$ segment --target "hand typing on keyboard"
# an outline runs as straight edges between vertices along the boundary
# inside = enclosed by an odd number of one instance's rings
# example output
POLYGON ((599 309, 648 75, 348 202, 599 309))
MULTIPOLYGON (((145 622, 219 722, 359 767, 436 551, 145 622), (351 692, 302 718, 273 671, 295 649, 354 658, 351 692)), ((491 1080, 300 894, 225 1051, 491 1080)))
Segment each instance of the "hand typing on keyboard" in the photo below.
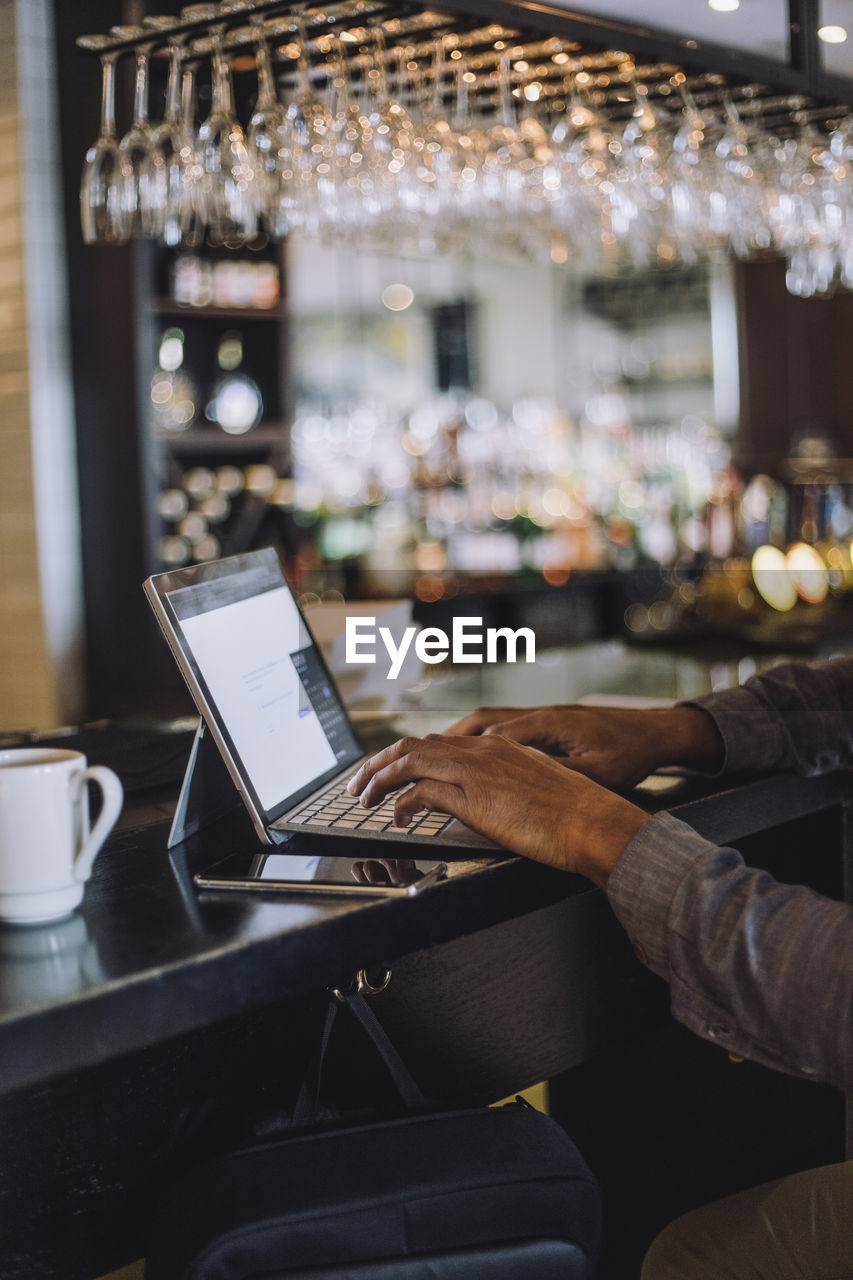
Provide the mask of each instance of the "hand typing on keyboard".
POLYGON ((645 811, 537 750, 498 735, 473 737, 432 734, 422 739, 406 737, 367 760, 348 784, 348 791, 369 811, 386 814, 390 804, 396 826, 407 827, 424 809, 449 813, 474 830, 509 849, 565 870, 581 872, 603 887, 623 849, 649 818, 645 811))
MULTIPOLYGON (((357 797, 353 797, 347 789, 347 783, 336 782, 326 793, 311 800, 289 819, 294 823, 338 829, 380 832, 394 827, 396 795, 392 795, 376 808, 367 813, 357 797)), ((453 820, 449 814, 426 810, 416 814, 406 830, 411 834, 436 835, 453 820)))

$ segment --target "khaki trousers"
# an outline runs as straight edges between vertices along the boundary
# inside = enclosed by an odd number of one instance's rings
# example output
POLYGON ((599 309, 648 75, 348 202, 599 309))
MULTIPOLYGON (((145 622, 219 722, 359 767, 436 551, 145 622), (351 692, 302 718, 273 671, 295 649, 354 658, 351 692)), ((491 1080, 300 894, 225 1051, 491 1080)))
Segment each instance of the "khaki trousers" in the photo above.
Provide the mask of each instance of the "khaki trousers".
POLYGON ((642 1267, 641 1280, 853 1280, 853 1161, 798 1173, 714 1202, 687 1213, 665 1228, 652 1244, 642 1267))

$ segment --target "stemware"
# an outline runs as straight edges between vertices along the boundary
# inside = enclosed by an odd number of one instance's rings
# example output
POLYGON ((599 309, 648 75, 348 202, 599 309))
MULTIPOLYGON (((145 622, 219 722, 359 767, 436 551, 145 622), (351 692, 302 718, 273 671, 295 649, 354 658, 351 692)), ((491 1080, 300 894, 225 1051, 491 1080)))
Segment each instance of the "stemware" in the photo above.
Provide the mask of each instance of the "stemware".
POLYGON ((327 238, 344 237, 357 231, 362 224, 361 183, 365 165, 365 137, 370 128, 364 107, 352 85, 346 57, 344 33, 338 32, 333 35, 331 44, 332 62, 330 125, 328 145, 329 174, 323 176, 318 186, 318 223, 320 232, 327 238))
POLYGON ((378 23, 373 30, 372 66, 367 74, 369 99, 365 107, 367 126, 364 133, 366 173, 361 186, 365 218, 365 231, 381 239, 385 222, 396 219, 405 224, 410 220, 405 201, 398 197, 404 191, 411 176, 407 164, 411 149, 414 130, 411 119, 400 101, 391 96, 388 78, 388 54, 383 27, 378 23))
POLYGON ((194 50, 210 53, 212 73, 212 110, 198 128, 197 145, 200 172, 196 190, 197 208, 212 240, 223 243, 249 240, 257 230, 257 211, 254 190, 254 173, 242 128, 235 114, 230 69, 224 47, 225 23, 217 20, 222 14, 216 5, 192 5, 182 10, 182 18, 187 20, 203 18, 210 23, 209 38, 195 43, 194 50))
POLYGON ((826 151, 822 157, 822 166, 824 170, 824 185, 829 187, 825 197, 833 209, 832 217, 835 223, 835 249, 839 284, 846 289, 853 288, 853 192, 849 179, 853 157, 853 138, 851 134, 853 120, 849 117, 839 122, 835 122, 830 132, 826 151))
MULTIPOLYGON (((282 219, 282 183, 286 181, 279 163, 279 154, 287 113, 277 94, 267 34, 267 26, 263 14, 252 14, 250 21, 256 48, 256 61, 258 80, 258 92, 255 107, 250 120, 247 136, 248 149, 255 171, 255 194, 260 220, 270 234, 277 238, 287 233, 287 228, 282 219)), ((269 29, 272 34, 278 34, 282 29, 281 24, 273 22, 269 29)))
POLYGON ((320 206, 320 184, 333 182, 333 144, 335 136, 333 116, 329 108, 312 87, 309 64, 309 45, 304 16, 300 14, 297 19, 298 42, 297 47, 295 91, 286 109, 284 122, 278 131, 279 143, 278 161, 281 181, 278 204, 275 213, 283 230, 299 228, 317 236, 321 227, 320 206))
POLYGON ((713 127, 713 117, 707 118, 699 108, 685 84, 681 82, 678 87, 682 108, 682 119, 673 136, 670 152, 666 162, 667 215, 672 236, 683 260, 693 262, 706 249, 720 243, 726 232, 725 201, 716 183, 716 172, 708 139, 713 127))
MULTIPOLYGON (((121 199, 121 165, 115 123, 115 70, 118 54, 105 48, 101 53, 102 85, 99 136, 86 153, 81 181, 80 200, 82 234, 85 243, 122 243, 127 240, 129 234, 121 199)), ((94 36, 82 38, 80 42, 85 48, 98 49, 109 43, 109 37, 94 36)))
POLYGON ((470 69, 467 62, 461 59, 456 61, 456 74, 454 110, 451 120, 453 146, 455 150, 458 179, 454 184, 452 211, 449 220, 457 237, 462 233, 466 225, 473 225, 479 211, 478 206, 483 160, 488 150, 488 141, 485 130, 471 105, 471 87, 477 83, 476 73, 470 69))
POLYGON ((603 266, 607 257, 611 257, 617 242, 611 229, 607 194, 602 188, 612 157, 606 123, 600 114, 582 101, 578 88, 577 72, 571 71, 565 85, 566 108, 559 116, 551 132, 553 154, 550 164, 555 197, 551 206, 553 223, 574 253, 596 268, 603 266))
POLYGON ((777 246, 789 257, 787 283, 790 291, 801 296, 827 293, 834 287, 839 260, 840 237, 845 218, 836 182, 838 166, 829 144, 817 131, 812 123, 803 119, 798 138, 786 140, 779 150, 782 186, 771 210, 771 221, 777 246))
MULTIPOLYGON (((121 200, 129 235, 151 234, 153 228, 148 224, 146 211, 150 206, 148 186, 151 175, 148 159, 152 143, 152 134, 148 117, 148 74, 152 43, 137 44, 135 55, 135 83, 133 117, 131 126, 119 142, 121 200)), ((118 39, 127 40, 141 36, 144 28, 131 26, 111 28, 111 34, 118 39)))
POLYGON ((643 267, 660 255, 674 254, 666 207, 668 162, 673 144, 670 114, 649 101, 648 86, 638 84, 631 63, 626 73, 634 99, 632 115, 621 135, 617 149, 611 143, 608 149, 615 157, 602 189, 609 202, 611 229, 631 266, 643 267))
POLYGON ((725 204, 725 227, 731 246, 737 256, 746 257, 756 250, 766 250, 774 243, 769 211, 770 194, 780 175, 778 157, 768 141, 755 124, 750 130, 727 93, 721 99, 725 115, 725 129, 715 148, 717 167, 717 185, 725 204))
POLYGON ((430 94, 426 74, 421 70, 421 84, 415 87, 415 100, 422 103, 413 131, 411 165, 411 186, 420 216, 418 244, 423 251, 460 249, 476 174, 474 166, 480 162, 468 109, 468 75, 475 79, 462 58, 454 59, 455 83, 455 117, 450 119, 443 103, 444 85, 447 64, 445 40, 436 41, 431 70, 432 90, 430 94))
POLYGON ((523 187, 518 167, 524 149, 517 125, 513 103, 509 54, 503 52, 500 58, 497 80, 497 120, 485 133, 486 148, 483 154, 480 169, 482 193, 485 202, 487 215, 497 229, 502 227, 511 233, 519 227, 518 215, 523 187))
MULTIPOLYGON (((193 220, 192 184, 195 155, 192 118, 187 119, 182 108, 182 82, 187 33, 175 32, 168 37, 169 66, 164 114, 160 124, 153 129, 149 147, 143 162, 145 203, 141 212, 146 233, 171 247, 177 246, 189 235, 193 220)), ((169 32, 178 20, 167 16, 148 16, 143 20, 146 27, 159 32, 169 32)))
POLYGON ((111 37, 87 37, 80 43, 100 53, 102 69, 101 127, 86 159, 81 182, 81 222, 86 243, 121 242, 133 234, 151 235, 167 245, 197 244, 206 230, 214 243, 236 244, 254 236, 259 226, 275 238, 299 229, 316 236, 384 243, 423 254, 456 249, 477 234, 517 254, 582 259, 587 270, 640 269, 657 260, 695 262, 724 243, 742 257, 771 248, 787 256, 789 289, 807 295, 853 285, 853 118, 836 119, 799 97, 771 98, 760 85, 720 92, 721 77, 705 77, 694 101, 682 75, 663 65, 638 72, 627 55, 611 52, 586 61, 555 52, 562 88, 531 46, 532 61, 504 41, 466 32, 426 37, 427 29, 373 16, 347 28, 344 14, 270 16, 262 0, 222 0, 186 6, 178 17, 146 17, 142 27, 113 27, 111 37), (245 133, 236 115, 227 49, 254 45, 258 95, 245 133), (134 122, 119 143, 115 127, 116 41, 135 48, 134 122), (148 119, 149 60, 153 45, 168 45, 169 68, 163 119, 155 126, 148 119), (195 74, 202 57, 211 59, 212 106, 196 131, 195 74), (277 55, 292 57, 286 101, 278 96, 270 38, 287 41, 277 55), (181 25, 207 28, 193 43, 181 25), (233 30, 241 14, 249 25, 233 30))

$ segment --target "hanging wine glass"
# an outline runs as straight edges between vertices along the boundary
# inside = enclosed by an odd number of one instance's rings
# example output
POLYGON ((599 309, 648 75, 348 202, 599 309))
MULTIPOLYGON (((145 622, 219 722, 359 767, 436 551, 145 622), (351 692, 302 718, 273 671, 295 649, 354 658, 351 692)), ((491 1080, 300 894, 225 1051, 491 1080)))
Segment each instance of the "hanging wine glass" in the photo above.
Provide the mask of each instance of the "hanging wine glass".
POLYGON ((388 80, 388 56, 383 28, 378 23, 373 32, 373 64, 368 73, 368 100, 364 109, 368 125, 364 135, 367 174, 362 184, 363 203, 366 214, 365 231, 382 236, 382 223, 390 219, 408 220, 403 201, 398 203, 398 192, 404 189, 409 177, 406 167, 412 144, 413 125, 402 103, 392 98, 388 80))
MULTIPOLYGON (((460 246, 460 226, 465 216, 461 206, 470 183, 462 177, 463 159, 458 136, 448 116, 443 99, 446 70, 446 43, 441 40, 436 43, 431 70, 432 82, 431 91, 425 72, 420 70, 420 82, 415 87, 415 101, 421 104, 414 123, 410 166, 412 195, 419 216, 418 241, 423 252, 439 248, 445 252, 460 246)), ((468 82, 461 79, 467 72, 462 59, 454 59, 454 68, 458 77, 456 94, 457 108, 461 105, 459 85, 463 84, 462 112, 466 115, 468 82)))
POLYGON ((454 169, 456 178, 449 215, 450 224, 455 223, 460 233, 468 223, 472 225, 478 214, 479 195, 482 185, 482 173, 483 161, 489 147, 488 138, 480 120, 476 117, 471 107, 471 94, 477 82, 477 74, 461 59, 456 61, 456 73, 454 110, 451 120, 451 133, 456 159, 454 169))
MULTIPOLYGON (((151 174, 148 160, 153 138, 148 117, 148 74, 152 43, 142 43, 135 47, 135 83, 132 125, 119 142, 121 197, 129 236, 151 234, 151 229, 147 224, 146 210, 150 207, 148 185, 151 174)), ((125 40, 135 39, 144 34, 143 27, 117 26, 110 29, 114 38, 125 40)))
MULTIPOLYGON (((192 130, 193 120, 187 121, 182 108, 182 82, 187 34, 176 32, 168 38, 169 66, 164 115, 160 124, 152 130, 150 145, 143 162, 145 202, 142 211, 143 225, 147 234, 172 247, 179 245, 190 233, 194 215, 192 195, 193 167, 196 158, 192 130)), ((179 20, 168 16, 148 16, 143 20, 146 27, 161 33, 170 32, 179 20)))
POLYGON ((401 112, 395 112, 395 126, 403 132, 390 138, 389 181, 396 191, 396 203, 393 209, 396 238, 404 252, 410 247, 417 253, 434 253, 445 224, 440 212, 445 206, 448 171, 446 163, 452 149, 452 131, 441 104, 444 43, 437 41, 433 65, 433 88, 430 94, 422 66, 413 62, 414 48, 400 43, 392 53, 385 51, 386 77, 389 99, 401 112), (390 71, 392 57, 397 65, 392 79, 390 71))
POLYGON ((197 80, 200 63, 198 59, 190 55, 184 58, 181 77, 181 103, 180 112, 183 131, 188 144, 187 156, 182 155, 184 172, 184 180, 189 196, 190 215, 188 228, 184 234, 182 244, 195 248, 202 244, 205 236, 204 205, 204 169, 199 151, 196 122, 197 118, 197 104, 196 100, 197 80))
POLYGON ((225 23, 217 21, 222 12, 217 5, 192 5, 182 10, 182 19, 186 21, 202 19, 211 23, 209 39, 195 43, 194 49, 210 53, 212 74, 212 104, 210 113, 199 127, 197 137, 198 157, 201 171, 197 191, 197 207, 213 241, 223 243, 241 242, 253 237, 258 226, 253 182, 254 173, 242 128, 235 115, 231 74, 224 48, 225 23))
POLYGON ((740 257, 746 257, 756 250, 765 250, 773 244, 773 230, 770 224, 769 208, 772 190, 779 175, 778 158, 768 140, 760 134, 756 126, 748 128, 728 94, 723 94, 724 131, 715 148, 717 185, 725 204, 726 231, 733 251, 740 257))
POLYGON ((333 118, 328 107, 312 88, 309 64, 309 44, 303 15, 298 15, 297 26, 299 35, 294 94, 287 108, 284 121, 278 133, 279 138, 278 163, 281 181, 279 201, 276 213, 282 232, 298 228, 317 235, 320 224, 317 182, 332 179, 333 118))
POLYGON ((361 181, 365 166, 365 135, 370 129, 359 93, 354 90, 346 57, 344 34, 339 32, 332 38, 331 122, 328 146, 329 176, 318 185, 318 216, 320 233, 326 238, 354 235, 361 226, 364 215, 361 197, 361 181))
POLYGON ((521 193, 529 214, 522 220, 526 252, 532 257, 550 256, 551 244, 553 189, 553 162, 556 150, 549 132, 539 117, 538 108, 543 87, 534 68, 527 66, 516 90, 521 105, 517 126, 518 137, 514 149, 513 161, 521 186, 521 193))
POLYGON ((255 193, 260 220, 270 234, 278 239, 286 233, 288 228, 281 220, 283 172, 278 159, 287 113, 277 94, 269 46, 267 39, 267 31, 274 35, 283 30, 282 24, 274 22, 268 27, 262 14, 253 14, 250 20, 256 47, 256 60, 258 80, 258 92, 255 107, 250 120, 247 137, 248 149, 255 172, 255 193))
MULTIPOLYGON (((101 51, 102 89, 99 136, 87 151, 81 179, 80 200, 82 234, 85 243, 124 243, 129 234, 121 200, 121 165, 115 123, 115 68, 118 55, 113 50, 101 51)), ((96 50, 111 42, 106 36, 86 36, 78 42, 85 48, 96 50)))
MULTIPOLYGON (((424 69, 418 65, 418 79, 415 83, 413 96, 414 106, 410 113, 413 124, 410 167, 413 202, 419 213, 422 231, 435 248, 435 237, 442 227, 442 213, 445 203, 445 188, 448 175, 449 145, 452 140, 452 131, 442 107, 442 89, 445 70, 445 41, 436 41, 431 71, 433 84, 431 91, 424 69)), ((398 83, 402 83, 402 77, 398 72, 398 83)), ((401 50, 400 59, 406 58, 401 50)))
POLYGON ((486 215, 497 229, 507 232, 511 240, 519 228, 519 207, 523 186, 517 165, 523 150, 513 105, 510 61, 508 53, 503 52, 500 58, 497 80, 497 121, 486 131, 486 150, 483 155, 480 169, 481 189, 486 215))
POLYGON ((590 268, 603 269, 619 247, 610 226, 610 209, 601 187, 610 164, 610 140, 602 116, 582 101, 578 89, 576 72, 571 72, 565 86, 566 104, 550 133, 554 154, 550 163, 556 188, 552 209, 553 224, 576 255, 581 255, 590 268))
POLYGON ((610 230, 619 243, 626 258, 634 268, 647 265, 658 256, 673 258, 676 252, 665 214, 667 158, 672 146, 669 115, 653 105, 649 99, 648 86, 637 83, 632 62, 625 71, 633 97, 632 115, 623 131, 617 148, 612 139, 607 148, 614 159, 600 186, 610 208, 610 230))
POLYGON ((798 115, 795 119, 801 127, 797 139, 787 139, 776 152, 781 158, 780 170, 782 186, 770 215, 776 243, 789 257, 788 286, 791 292, 804 296, 827 293, 834 287, 838 262, 839 235, 843 217, 833 186, 832 171, 834 160, 825 140, 807 118, 798 115))
POLYGON ((836 124, 830 134, 828 142, 828 155, 824 161, 827 182, 831 185, 831 202, 837 210, 836 256, 840 286, 846 289, 853 289, 853 190, 849 178, 853 161, 853 117, 848 115, 836 124))
POLYGON ((668 219, 674 241, 685 259, 694 261, 701 251, 719 243, 726 231, 725 201, 717 187, 709 137, 712 130, 712 118, 707 118, 698 107, 683 80, 677 85, 683 108, 681 122, 673 136, 671 150, 666 164, 668 219))

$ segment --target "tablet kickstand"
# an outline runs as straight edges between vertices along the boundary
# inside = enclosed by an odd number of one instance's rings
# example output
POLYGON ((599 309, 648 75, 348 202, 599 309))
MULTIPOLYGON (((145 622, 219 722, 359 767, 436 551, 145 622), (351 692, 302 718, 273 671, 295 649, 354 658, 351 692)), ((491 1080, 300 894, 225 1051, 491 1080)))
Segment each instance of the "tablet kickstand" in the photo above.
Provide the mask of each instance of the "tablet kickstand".
POLYGON ((166 847, 171 848, 240 807, 242 802, 214 740, 206 729, 204 720, 200 719, 191 750, 166 847))

